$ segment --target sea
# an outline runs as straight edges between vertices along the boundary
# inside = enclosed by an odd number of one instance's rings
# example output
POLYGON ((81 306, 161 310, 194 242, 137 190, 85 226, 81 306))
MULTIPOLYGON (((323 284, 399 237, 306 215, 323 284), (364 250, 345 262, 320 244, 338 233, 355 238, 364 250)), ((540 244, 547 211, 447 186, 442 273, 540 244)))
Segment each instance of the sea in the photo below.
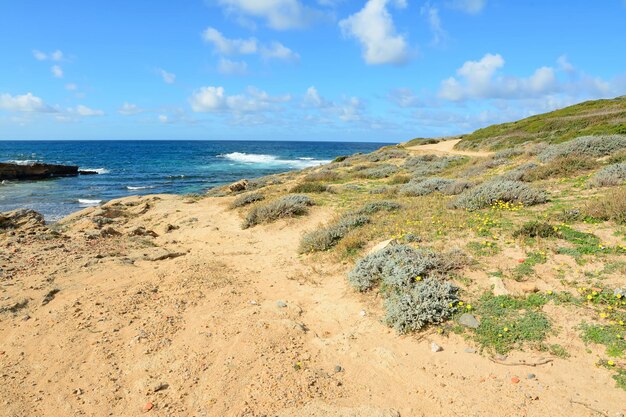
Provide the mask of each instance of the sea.
POLYGON ((73 165, 78 165, 80 169, 97 171, 98 175, 86 175, 37 181, 5 181, 0 184, 0 212, 21 208, 30 208, 42 213, 47 221, 54 222, 82 208, 98 205, 113 199, 135 195, 163 193, 179 194, 202 193, 213 187, 233 182, 243 178, 251 178, 321 165, 332 161, 336 156, 370 152, 388 144, 379 143, 331 142, 245 141, 145 141, 0 141, 0 162, 13 162, 23 164, 38 162, 73 165))

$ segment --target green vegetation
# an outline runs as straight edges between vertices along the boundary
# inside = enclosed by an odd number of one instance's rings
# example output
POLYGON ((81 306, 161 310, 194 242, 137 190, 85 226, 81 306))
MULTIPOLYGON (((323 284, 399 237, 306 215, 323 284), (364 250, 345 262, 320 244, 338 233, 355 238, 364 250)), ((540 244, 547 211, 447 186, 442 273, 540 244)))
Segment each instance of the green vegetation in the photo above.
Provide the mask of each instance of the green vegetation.
POLYGON ((527 254, 527 257, 514 269, 513 274, 513 278, 518 281, 523 281, 526 277, 535 273, 534 268, 536 265, 545 263, 547 259, 545 253, 541 252, 532 252, 527 254))
POLYGON ((604 325, 581 323, 581 330, 582 331, 581 338, 587 343, 591 343, 603 345, 606 347, 606 354, 611 357, 623 357, 624 353, 626 350, 626 341, 624 338, 626 331, 623 325, 616 324, 612 325, 604 325))
POLYGON ((464 136, 462 141, 457 145, 460 149, 500 149, 527 142, 536 142, 559 143, 579 136, 592 135, 626 134, 626 96, 613 99, 589 101, 544 114, 534 116, 514 122, 490 126, 476 131, 471 134, 464 136))
POLYGON ((307 196, 294 194, 286 196, 270 202, 264 205, 254 207, 248 214, 242 226, 245 229, 263 223, 273 222, 281 218, 299 216, 308 213, 308 207, 312 206, 316 203, 307 196))
POLYGON ((320 193, 330 191, 327 185, 322 183, 314 182, 305 182, 296 185, 290 189, 290 193, 320 193))

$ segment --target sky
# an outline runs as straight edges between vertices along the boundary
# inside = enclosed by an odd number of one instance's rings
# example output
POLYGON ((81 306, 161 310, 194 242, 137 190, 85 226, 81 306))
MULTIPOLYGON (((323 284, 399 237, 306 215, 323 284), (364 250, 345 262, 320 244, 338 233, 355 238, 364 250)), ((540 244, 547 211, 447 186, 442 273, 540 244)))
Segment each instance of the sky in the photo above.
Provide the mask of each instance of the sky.
POLYGON ((495 123, 511 121, 590 99, 609 98, 626 94, 626 0, 524 0, 364 0, 132 0, 87 1, 81 0, 0 0, 0 140, 77 139, 306 140, 397 142, 413 138, 462 134, 495 123))

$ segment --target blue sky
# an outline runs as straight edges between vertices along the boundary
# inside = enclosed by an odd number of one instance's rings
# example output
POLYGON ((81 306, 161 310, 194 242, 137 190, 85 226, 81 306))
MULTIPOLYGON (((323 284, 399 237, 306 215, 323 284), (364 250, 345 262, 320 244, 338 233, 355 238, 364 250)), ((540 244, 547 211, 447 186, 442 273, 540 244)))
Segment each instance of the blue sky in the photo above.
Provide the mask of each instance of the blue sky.
POLYGON ((577 1, 449 0, 371 0, 362 2, 343 0, 150 0, 93 2, 81 0, 19 1, 0 1, 0 139, 192 139, 400 141, 419 136, 441 136, 468 132, 493 123, 514 120, 589 99, 626 95, 626 0, 577 1))

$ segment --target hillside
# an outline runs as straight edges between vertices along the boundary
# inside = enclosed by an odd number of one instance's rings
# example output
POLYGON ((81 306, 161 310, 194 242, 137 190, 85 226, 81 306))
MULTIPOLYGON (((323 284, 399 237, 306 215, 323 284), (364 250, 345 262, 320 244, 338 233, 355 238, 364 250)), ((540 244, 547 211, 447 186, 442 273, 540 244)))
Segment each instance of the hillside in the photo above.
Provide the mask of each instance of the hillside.
POLYGON ((460 149, 486 149, 497 150, 528 142, 537 142, 556 143, 563 142, 578 136, 608 134, 626 134, 626 96, 611 99, 588 101, 547 113, 533 116, 518 121, 494 125, 480 129, 470 134, 462 136, 462 141, 456 146, 460 149))

